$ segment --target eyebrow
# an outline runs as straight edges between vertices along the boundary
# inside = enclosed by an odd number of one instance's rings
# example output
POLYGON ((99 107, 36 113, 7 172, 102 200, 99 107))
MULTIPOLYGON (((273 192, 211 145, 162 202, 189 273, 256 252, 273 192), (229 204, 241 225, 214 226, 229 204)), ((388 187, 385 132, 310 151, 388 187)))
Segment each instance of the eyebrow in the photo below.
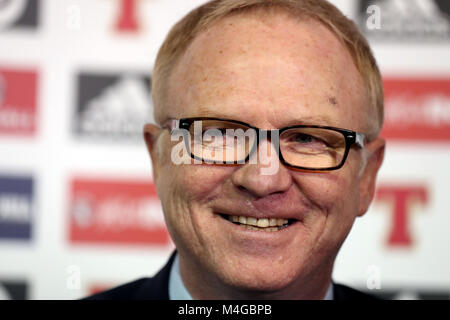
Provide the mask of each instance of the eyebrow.
POLYGON ((234 119, 221 113, 219 113, 214 110, 212 110, 204 108, 200 107, 202 108, 199 108, 198 115, 200 117, 212 117, 228 119, 234 119))
POLYGON ((302 125, 317 125, 332 126, 334 123, 331 118, 325 115, 321 115, 319 116, 309 116, 303 117, 296 119, 292 119, 287 122, 285 126, 302 125))

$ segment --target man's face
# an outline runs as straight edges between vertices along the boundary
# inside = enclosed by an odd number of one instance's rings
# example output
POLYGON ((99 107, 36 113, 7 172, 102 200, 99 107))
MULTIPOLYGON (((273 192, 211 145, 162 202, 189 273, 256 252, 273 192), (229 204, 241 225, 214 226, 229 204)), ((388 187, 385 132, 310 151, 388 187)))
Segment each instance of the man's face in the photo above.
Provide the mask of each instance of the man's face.
MULTIPOLYGON (((270 175, 261 174, 261 166, 257 164, 226 166, 204 164, 174 165, 171 160, 171 142, 168 130, 164 130, 157 140, 158 147, 151 148, 156 183, 168 227, 179 252, 182 276, 189 287, 195 277, 243 290, 270 292, 289 289, 318 277, 329 277, 335 256, 348 233, 356 217, 367 209, 367 201, 361 206, 361 178, 359 174, 362 156, 360 150, 352 148, 343 168, 325 173, 303 172, 292 170, 280 164, 277 173, 270 175), (250 230, 229 222, 223 216, 290 219, 295 222, 284 229, 273 232, 250 230), (183 266, 190 267, 190 272, 183 271, 183 266)), ((263 129, 275 129, 296 124, 328 125, 362 132, 367 131, 364 89, 361 78, 347 50, 327 28, 315 21, 300 22, 282 13, 270 16, 252 14, 236 15, 222 20, 196 38, 176 66, 170 79, 166 109, 157 111, 159 119, 207 116, 239 120, 263 129)))

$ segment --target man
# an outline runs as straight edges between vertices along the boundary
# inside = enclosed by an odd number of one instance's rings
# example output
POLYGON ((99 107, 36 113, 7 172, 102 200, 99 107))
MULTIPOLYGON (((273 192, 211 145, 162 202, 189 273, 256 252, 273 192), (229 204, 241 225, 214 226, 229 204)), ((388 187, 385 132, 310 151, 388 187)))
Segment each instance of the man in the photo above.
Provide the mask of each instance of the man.
POLYGON ((366 212, 373 197, 377 172, 382 162, 385 143, 378 135, 383 122, 383 93, 380 73, 366 41, 352 22, 346 19, 334 6, 323 0, 215 0, 193 11, 173 28, 159 52, 155 66, 152 89, 157 123, 145 125, 145 137, 153 164, 154 179, 163 208, 168 229, 177 248, 168 263, 154 278, 138 280, 92 297, 100 299, 361 299, 370 297, 355 290, 333 283, 331 278, 334 260, 356 218, 366 212), (249 134, 237 138, 237 132, 249 134))

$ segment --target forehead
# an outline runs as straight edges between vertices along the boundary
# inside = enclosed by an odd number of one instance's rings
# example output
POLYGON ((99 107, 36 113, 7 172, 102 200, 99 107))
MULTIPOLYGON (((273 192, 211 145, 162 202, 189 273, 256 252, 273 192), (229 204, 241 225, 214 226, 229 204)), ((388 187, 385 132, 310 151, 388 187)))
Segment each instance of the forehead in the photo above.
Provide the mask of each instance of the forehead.
POLYGON ((363 126, 362 109, 365 99, 361 78, 347 50, 332 32, 319 22, 310 19, 298 20, 282 12, 269 14, 238 14, 224 18, 197 36, 177 63, 169 79, 168 105, 161 117, 220 116, 245 121, 261 127, 279 127, 299 119, 317 119, 318 124, 336 125, 358 130, 363 126))

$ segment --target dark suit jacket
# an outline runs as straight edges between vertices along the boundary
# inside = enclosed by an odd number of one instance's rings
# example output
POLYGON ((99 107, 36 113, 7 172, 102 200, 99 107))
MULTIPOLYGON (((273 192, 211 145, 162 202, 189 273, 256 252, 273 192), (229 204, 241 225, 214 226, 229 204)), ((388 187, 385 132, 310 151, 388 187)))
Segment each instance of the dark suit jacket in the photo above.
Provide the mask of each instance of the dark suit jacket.
MULTIPOLYGON (((169 278, 171 267, 176 253, 174 253, 163 268, 152 278, 143 278, 111 289, 88 297, 85 300, 169 300, 169 294, 168 290, 169 284, 169 278)), ((346 286, 333 283, 334 293, 334 300, 376 300, 377 298, 346 286)))

